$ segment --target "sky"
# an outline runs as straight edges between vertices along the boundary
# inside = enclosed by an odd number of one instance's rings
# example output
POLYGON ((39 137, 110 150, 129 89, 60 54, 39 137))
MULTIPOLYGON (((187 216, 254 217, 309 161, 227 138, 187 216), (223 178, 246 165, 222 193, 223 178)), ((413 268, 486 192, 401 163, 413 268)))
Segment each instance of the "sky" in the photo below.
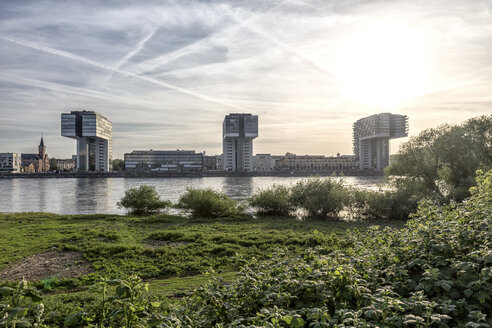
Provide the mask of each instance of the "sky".
MULTIPOLYGON (((72 110, 96 110, 113 122, 113 158, 122 158, 124 153, 144 149, 186 149, 220 155, 222 147, 222 120, 229 113, 252 113, 259 116, 259 136, 254 142, 254 153, 331 155, 352 153, 352 125, 357 119, 377 113, 386 112, 409 115, 410 137, 423 130, 445 123, 455 124, 472 117, 492 113, 492 0, 359 1, 355 0, 215 1, 44 1, 2 0, 0 4, 0 152, 35 153, 42 134, 50 157, 67 158, 75 154, 76 140, 60 137, 60 114, 72 110)), ((392 141, 391 149, 394 154, 405 138, 392 141)))

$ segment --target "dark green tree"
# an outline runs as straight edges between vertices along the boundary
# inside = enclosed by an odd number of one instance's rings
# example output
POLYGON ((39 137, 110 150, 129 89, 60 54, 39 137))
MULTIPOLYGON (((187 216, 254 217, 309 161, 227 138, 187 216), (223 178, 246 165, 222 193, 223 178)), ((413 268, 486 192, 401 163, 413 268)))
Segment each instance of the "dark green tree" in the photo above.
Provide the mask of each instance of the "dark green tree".
POLYGON ((120 159, 115 159, 112 161, 113 171, 124 171, 125 169, 124 160, 120 159))
POLYGON ((133 188, 126 190, 123 198, 117 203, 118 207, 128 209, 130 213, 135 214, 143 214, 154 213, 171 205, 170 201, 165 201, 161 200, 154 186, 142 185, 137 188, 133 188))
POLYGON ((460 201, 469 195, 469 188, 474 185, 475 173, 478 169, 491 169, 492 161, 492 114, 471 119, 460 125, 442 125, 436 128, 424 130, 417 136, 410 139, 407 143, 403 144, 395 158, 394 162, 387 168, 386 174, 399 177, 402 184, 401 177, 412 183, 419 183, 427 189, 428 195, 443 201, 455 200, 460 201))

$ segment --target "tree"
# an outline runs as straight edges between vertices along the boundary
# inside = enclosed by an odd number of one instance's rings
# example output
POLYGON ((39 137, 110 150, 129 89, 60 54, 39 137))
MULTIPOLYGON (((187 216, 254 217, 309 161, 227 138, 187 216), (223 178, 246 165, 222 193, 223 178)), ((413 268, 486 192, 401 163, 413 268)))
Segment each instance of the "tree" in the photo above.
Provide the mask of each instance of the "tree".
POLYGON ((49 162, 50 166, 50 170, 53 171, 54 171, 58 170, 56 158, 50 158, 49 162))
POLYGON ((120 208, 125 208, 129 209, 129 212, 133 214, 143 214, 154 213, 171 205, 171 202, 161 200, 154 186, 142 185, 137 188, 133 188, 126 190, 124 197, 116 204, 120 208))
POLYGON ((433 196, 442 201, 454 200, 459 201, 469 196, 469 188, 475 184, 475 172, 479 169, 489 169, 492 165, 492 114, 471 119, 460 125, 442 125, 436 128, 424 130, 417 136, 410 139, 407 143, 403 144, 395 158, 395 161, 385 170, 388 175, 403 177, 409 181, 423 185, 427 189, 429 196, 433 196))
POLYGON ((124 160, 118 159, 114 159, 112 162, 113 171, 124 171, 125 169, 125 167, 124 160))
POLYGON ((314 179, 304 180, 297 183, 292 187, 290 201, 293 206, 305 210, 310 218, 326 219, 329 215, 336 217, 340 211, 349 201, 349 192, 341 183, 336 181, 331 178, 323 179, 318 178, 314 179))
POLYGON ((231 217, 239 217, 244 216, 244 206, 226 195, 224 193, 218 192, 212 189, 200 189, 188 188, 186 192, 181 196, 177 204, 177 207, 190 213, 193 218, 208 218, 231 217))

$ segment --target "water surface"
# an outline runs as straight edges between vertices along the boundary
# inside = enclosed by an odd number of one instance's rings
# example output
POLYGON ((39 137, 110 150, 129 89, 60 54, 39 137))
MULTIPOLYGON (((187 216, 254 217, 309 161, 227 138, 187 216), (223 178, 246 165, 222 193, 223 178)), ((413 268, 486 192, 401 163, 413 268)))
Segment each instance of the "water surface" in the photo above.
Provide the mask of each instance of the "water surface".
MULTIPOLYGON (((203 177, 199 178, 80 178, 0 179, 0 212, 48 212, 60 214, 87 214, 102 213, 121 214, 125 213, 125 209, 119 209, 116 204, 127 189, 137 187, 143 184, 155 186, 161 197, 175 202, 187 187, 202 188, 211 188, 223 192, 234 199, 241 200, 245 199, 258 190, 276 184, 291 185, 306 177, 203 177)), ((381 181, 381 177, 344 177, 343 181, 347 184, 363 188, 374 188, 381 181)))

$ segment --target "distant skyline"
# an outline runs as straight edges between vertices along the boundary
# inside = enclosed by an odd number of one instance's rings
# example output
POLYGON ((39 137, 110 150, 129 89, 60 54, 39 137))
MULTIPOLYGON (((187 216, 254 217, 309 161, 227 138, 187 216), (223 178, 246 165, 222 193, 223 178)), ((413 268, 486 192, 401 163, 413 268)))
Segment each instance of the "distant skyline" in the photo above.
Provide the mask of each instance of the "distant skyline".
MULTIPOLYGON (((252 113, 259 116, 259 135, 254 144, 254 153, 331 155, 352 153, 352 124, 359 118, 382 112, 409 115, 410 136, 443 123, 459 123, 471 117, 492 113, 492 1, 447 0, 443 1, 362 1, 296 0, 274 1, 88 1, 0 1, 0 152, 35 153, 42 133, 50 157, 68 158, 75 153, 75 142, 60 135, 60 115, 64 112, 83 109, 95 110, 113 122, 113 158, 123 158, 123 153, 139 149, 187 149, 216 154, 222 153, 222 122, 228 113, 252 113)), ((393 154, 406 138, 390 143, 393 154)))

